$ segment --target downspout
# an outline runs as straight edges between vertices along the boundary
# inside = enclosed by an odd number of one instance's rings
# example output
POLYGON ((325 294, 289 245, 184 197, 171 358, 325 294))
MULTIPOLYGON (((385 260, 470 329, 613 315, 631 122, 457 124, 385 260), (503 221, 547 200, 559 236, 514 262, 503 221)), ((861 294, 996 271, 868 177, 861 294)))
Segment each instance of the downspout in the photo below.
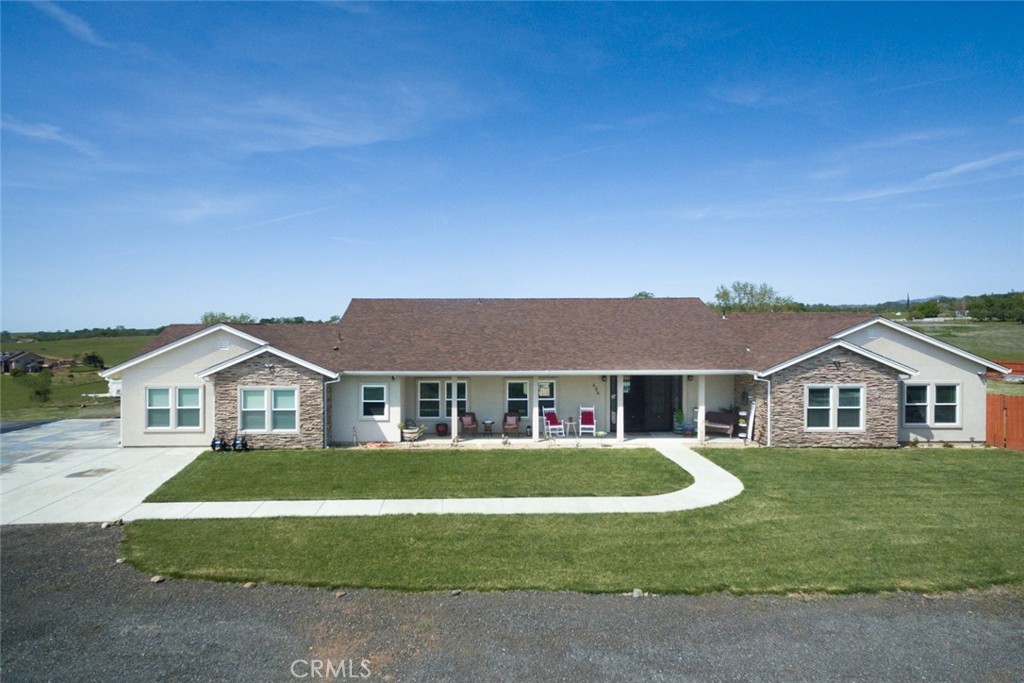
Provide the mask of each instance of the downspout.
POLYGON ((342 378, 341 373, 338 373, 337 379, 325 382, 323 386, 323 417, 322 424, 324 448, 328 448, 330 445, 330 437, 327 426, 328 424, 328 404, 329 406, 328 396, 329 392, 328 385, 334 384, 340 382, 342 378))
MULTIPOLYGON (((771 380, 761 377, 757 374, 753 374, 753 380, 763 382, 767 385, 766 410, 766 432, 767 436, 766 441, 766 447, 770 447, 772 439, 771 422, 772 409, 771 392, 771 380)), ((753 437, 753 433, 749 436, 753 437)))

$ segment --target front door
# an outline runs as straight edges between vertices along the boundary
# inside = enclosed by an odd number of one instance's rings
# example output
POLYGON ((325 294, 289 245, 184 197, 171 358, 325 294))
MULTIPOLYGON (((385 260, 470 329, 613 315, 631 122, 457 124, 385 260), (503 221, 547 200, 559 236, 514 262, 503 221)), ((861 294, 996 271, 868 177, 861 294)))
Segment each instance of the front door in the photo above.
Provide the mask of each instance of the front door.
POLYGON ((649 431, 671 431, 673 414, 672 405, 672 393, 673 381, 679 381, 671 376, 633 376, 624 378, 622 393, 624 398, 625 420, 625 430, 633 432, 649 431))

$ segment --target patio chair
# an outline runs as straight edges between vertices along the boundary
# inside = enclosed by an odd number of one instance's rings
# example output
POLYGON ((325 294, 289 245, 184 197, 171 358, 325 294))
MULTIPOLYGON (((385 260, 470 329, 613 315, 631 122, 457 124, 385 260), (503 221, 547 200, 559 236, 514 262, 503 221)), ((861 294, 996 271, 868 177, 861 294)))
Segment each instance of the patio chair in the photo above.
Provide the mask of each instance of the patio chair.
POLYGON ((518 435, 519 433, 520 417, 517 411, 506 412, 503 418, 502 427, 502 435, 518 435))
POLYGON ((467 412, 460 415, 460 421, 461 431, 463 435, 472 434, 477 434, 478 426, 475 413, 467 412))
POLYGON ((555 409, 546 409, 544 412, 545 432, 548 437, 557 436, 565 437, 565 428, 564 423, 558 419, 555 409))
POLYGON ((596 436, 596 418, 595 407, 592 406, 588 407, 580 406, 579 429, 579 434, 582 435, 587 433, 596 436))

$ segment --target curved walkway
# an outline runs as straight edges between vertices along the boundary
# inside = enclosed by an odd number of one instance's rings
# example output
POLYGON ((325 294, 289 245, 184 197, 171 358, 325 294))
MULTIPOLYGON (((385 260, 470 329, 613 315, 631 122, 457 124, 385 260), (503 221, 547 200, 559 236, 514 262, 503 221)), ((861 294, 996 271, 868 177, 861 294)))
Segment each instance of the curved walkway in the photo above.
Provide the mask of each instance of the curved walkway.
POLYGON ((123 520, 156 519, 247 518, 296 516, 328 517, 333 516, 376 516, 408 514, 549 514, 673 512, 715 505, 734 497, 743 491, 743 484, 738 478, 677 441, 658 439, 638 439, 629 443, 653 447, 692 475, 695 482, 687 488, 664 494, 648 496, 588 497, 557 497, 333 500, 152 503, 142 503, 123 516, 123 520))

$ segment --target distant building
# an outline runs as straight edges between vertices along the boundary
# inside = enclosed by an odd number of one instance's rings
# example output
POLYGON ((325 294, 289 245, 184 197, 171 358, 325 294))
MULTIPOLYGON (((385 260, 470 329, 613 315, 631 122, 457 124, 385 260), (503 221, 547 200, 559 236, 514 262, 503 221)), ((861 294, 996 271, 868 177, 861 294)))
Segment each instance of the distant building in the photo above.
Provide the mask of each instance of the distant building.
POLYGON ((32 352, 22 351, 11 351, 0 354, 0 364, 2 364, 2 373, 9 373, 15 370, 19 370, 23 372, 37 372, 42 369, 42 357, 32 352))

